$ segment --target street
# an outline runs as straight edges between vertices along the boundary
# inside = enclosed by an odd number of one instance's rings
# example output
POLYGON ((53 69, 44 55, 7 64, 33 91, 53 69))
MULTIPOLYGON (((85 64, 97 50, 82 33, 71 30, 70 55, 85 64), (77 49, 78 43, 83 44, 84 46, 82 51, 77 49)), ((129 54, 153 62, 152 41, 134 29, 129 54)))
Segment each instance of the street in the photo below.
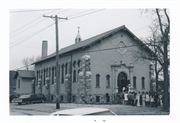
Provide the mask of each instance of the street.
POLYGON ((98 105, 82 104, 64 103, 60 104, 60 109, 56 109, 56 104, 54 103, 45 103, 29 104, 25 104, 19 105, 16 103, 10 103, 10 115, 22 115, 31 116, 44 115, 48 115, 52 113, 53 112, 61 110, 77 108, 86 107, 94 107, 105 108, 109 109, 118 115, 169 115, 169 112, 162 112, 161 109, 163 108, 159 107, 145 107, 129 106, 117 105, 119 104, 113 105, 98 105))

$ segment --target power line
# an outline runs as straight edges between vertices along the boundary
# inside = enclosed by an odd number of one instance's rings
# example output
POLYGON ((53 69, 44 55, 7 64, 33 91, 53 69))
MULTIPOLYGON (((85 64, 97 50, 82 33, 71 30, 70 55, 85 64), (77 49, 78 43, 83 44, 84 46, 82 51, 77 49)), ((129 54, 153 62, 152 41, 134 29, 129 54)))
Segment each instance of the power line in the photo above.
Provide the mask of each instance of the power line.
POLYGON ((10 38, 14 37, 23 32, 29 29, 43 21, 47 19, 46 18, 36 23, 28 28, 27 28, 24 30, 23 30, 16 34, 10 37, 10 38))
MULTIPOLYGON (((86 14, 79 16, 78 17, 84 16, 90 14, 100 11, 105 10, 103 9, 96 11, 86 14)), ((71 15, 68 17, 72 16, 82 13, 87 12, 87 11, 83 11, 85 12, 76 13, 78 14, 71 15)), ((63 11, 61 11, 61 13, 69 10, 70 9, 63 11)), ((20 40, 16 40, 15 42, 11 42, 14 43, 18 41, 20 40)), ((39 22, 35 24, 36 26, 39 22)), ((31 34, 32 35, 35 35, 33 34, 35 33, 31 34)), ((87 10, 89 11, 91 10, 87 10)), ((75 18, 77 18, 76 16, 75 18)), ((22 39, 24 39, 23 37, 22 39)), ((73 17, 73 19, 74 19, 74 18, 73 17)), ((42 21, 43 21, 43 20, 42 19, 42 21)), ((62 22, 62 21, 61 20, 61 22, 62 22)), ((31 27, 30 26, 30 28, 31 28, 31 27)), ((22 32, 22 31, 21 30, 21 32, 22 32)), ((38 30, 38 32, 39 32, 39 31, 38 30)), ((26 35, 26 37, 27 37, 27 36, 26 35)), ((31 37, 32 37, 33 36, 31 36, 31 37)), ((28 37, 28 39, 29 39, 29 38, 28 37)))
MULTIPOLYGON (((70 20, 80 17, 84 16, 97 12, 104 10, 106 9, 101 9, 90 13, 89 13, 78 16, 68 19, 70 18, 67 19, 70 20)), ((61 21, 59 22, 63 22, 65 21, 61 21)))
MULTIPOLYGON (((48 18, 44 18, 44 19, 36 23, 28 28, 25 29, 14 35, 10 37, 10 38, 14 37, 19 34, 33 27, 38 24, 47 19, 48 18)), ((62 13, 66 11, 71 10, 69 9, 67 10, 65 10, 57 13, 62 13)), ((43 17, 41 16, 37 18, 43 17)), ((36 18, 35 20, 37 20, 36 18)), ((48 11, 48 13, 49 13, 49 12, 48 11)))
POLYGON ((45 28, 44 28, 35 34, 31 36, 26 39, 21 41, 22 42, 19 42, 16 44, 10 47, 11 48, 21 43, 34 36, 38 34, 48 28, 52 26, 53 24, 54 26, 54 23, 50 25, 45 28))
MULTIPOLYGON (((28 25, 42 17, 43 16, 40 16, 38 17, 25 25, 20 28, 16 30, 11 33, 12 34, 23 28, 28 25)), ((58 10, 54 10, 46 13, 44 14, 47 14, 51 13, 58 10)))
POLYGON ((83 13, 94 10, 95 9, 90 9, 92 10, 89 10, 81 12, 71 15, 67 16, 68 17, 74 16, 79 14, 83 13))
POLYGON ((39 9, 35 10, 28 10, 16 11, 12 11, 9 13, 13 13, 24 12, 30 12, 43 11, 56 10, 60 10, 58 9, 39 9))
MULTIPOLYGON (((42 50, 40 48, 27 46, 25 45, 19 45, 19 46, 31 48, 39 50, 42 50)), ((53 50, 47 50, 53 52, 55 51, 53 50)))

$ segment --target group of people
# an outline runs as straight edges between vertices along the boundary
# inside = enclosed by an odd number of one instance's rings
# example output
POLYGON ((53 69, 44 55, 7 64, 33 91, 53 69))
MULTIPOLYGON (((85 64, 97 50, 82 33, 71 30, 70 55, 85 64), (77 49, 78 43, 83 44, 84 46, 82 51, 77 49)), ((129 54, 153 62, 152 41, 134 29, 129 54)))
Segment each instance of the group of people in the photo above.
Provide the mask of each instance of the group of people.
POLYGON ((131 92, 127 93, 127 91, 124 91, 123 94, 122 99, 123 105, 141 106, 144 107, 152 107, 163 106, 163 95, 161 94, 158 95, 154 92, 141 92, 141 94, 138 90, 138 92, 131 92))

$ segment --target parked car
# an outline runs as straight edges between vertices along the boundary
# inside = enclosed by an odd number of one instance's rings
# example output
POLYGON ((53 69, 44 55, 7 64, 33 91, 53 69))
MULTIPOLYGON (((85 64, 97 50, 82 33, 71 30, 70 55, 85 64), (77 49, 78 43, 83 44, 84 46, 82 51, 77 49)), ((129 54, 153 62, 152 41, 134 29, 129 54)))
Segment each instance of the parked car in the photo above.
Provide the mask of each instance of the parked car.
POLYGON ((74 116, 78 115, 76 116, 92 115, 116 115, 115 113, 108 109, 102 108, 94 108, 90 107, 92 108, 82 108, 68 109, 55 112, 50 114, 50 116, 74 116))
POLYGON ((11 103, 14 98, 18 98, 20 96, 16 95, 10 95, 9 100, 10 98, 10 101, 11 103))
POLYGON ((22 95, 18 98, 15 98, 11 101, 14 103, 18 103, 20 105, 23 103, 27 103, 25 104, 31 103, 44 102, 45 98, 37 97, 37 95, 32 95, 28 94, 30 95, 22 95))

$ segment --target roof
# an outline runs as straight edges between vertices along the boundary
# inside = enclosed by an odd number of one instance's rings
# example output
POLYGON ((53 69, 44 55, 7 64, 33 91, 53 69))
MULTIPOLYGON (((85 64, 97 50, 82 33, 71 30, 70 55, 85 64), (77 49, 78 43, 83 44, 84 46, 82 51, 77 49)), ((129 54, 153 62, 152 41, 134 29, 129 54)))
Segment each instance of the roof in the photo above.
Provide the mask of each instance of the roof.
POLYGON ((14 77, 16 73, 16 71, 9 71, 10 75, 9 73, 9 78, 10 86, 16 86, 16 79, 14 79, 14 77))
MULTIPOLYGON (((59 51, 59 55, 65 54, 66 53, 80 48, 84 48, 89 46, 94 43, 96 43, 96 42, 101 40, 119 31, 123 29, 124 30, 126 30, 129 34, 133 36, 136 41, 145 47, 148 51, 152 52, 142 41, 133 34, 130 30, 125 27, 125 25, 118 27, 109 31, 105 32, 90 38, 75 44, 69 46, 61 49, 59 51)), ((35 64, 54 57, 56 56, 56 53, 53 53, 45 57, 40 60, 33 63, 31 64, 35 64)))
POLYGON ((35 78, 35 71, 19 70, 18 69, 14 77, 16 79, 18 75, 22 78, 33 78, 31 79, 35 78))

